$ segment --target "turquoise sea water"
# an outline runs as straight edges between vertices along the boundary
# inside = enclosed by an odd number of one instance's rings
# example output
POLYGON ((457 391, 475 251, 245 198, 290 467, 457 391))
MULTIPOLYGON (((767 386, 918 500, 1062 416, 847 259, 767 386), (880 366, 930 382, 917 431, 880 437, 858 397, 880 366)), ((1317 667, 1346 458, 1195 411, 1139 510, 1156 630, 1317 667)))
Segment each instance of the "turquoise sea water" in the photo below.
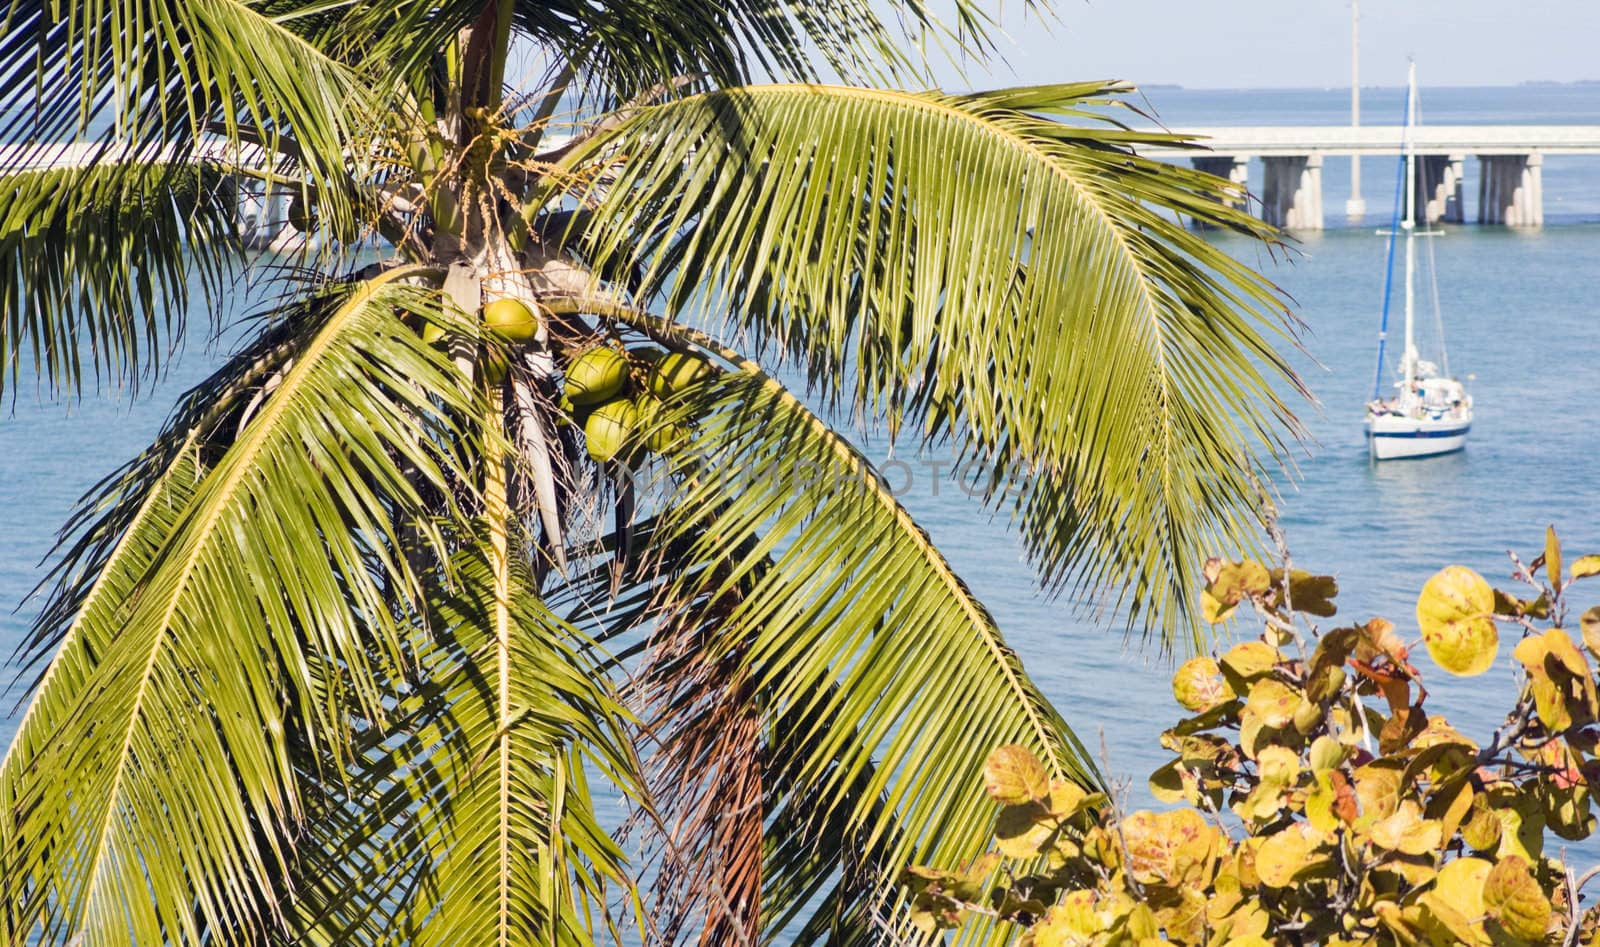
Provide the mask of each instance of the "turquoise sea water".
MULTIPOLYGON (((1535 233, 1453 226, 1434 244, 1452 366, 1472 375, 1478 413, 1468 449, 1457 456, 1373 466, 1367 461, 1360 428, 1361 405, 1370 395, 1385 246, 1370 224, 1303 237, 1288 260, 1272 260, 1254 246, 1224 239, 1227 248, 1260 265, 1293 297, 1307 329, 1295 361, 1319 400, 1300 406, 1311 439, 1294 457, 1296 474, 1281 480, 1283 524, 1298 564, 1338 574, 1342 619, 1390 615, 1413 638, 1412 603, 1423 581, 1444 563, 1462 562, 1497 580, 1508 575, 1507 547, 1533 555, 1547 523, 1556 523, 1574 551, 1600 551, 1600 304, 1600 159, 1549 159, 1545 179, 1548 227, 1535 233)), ((1124 639, 1116 624, 1065 601, 1043 599, 1003 521, 991 520, 950 483, 919 475, 902 498, 993 612, 1041 685, 1091 747, 1104 740, 1110 773, 1129 782, 1133 804, 1148 802, 1143 779, 1164 760, 1155 738, 1178 715, 1165 684, 1170 663, 1124 639)), ((192 339, 164 382, 140 401, 92 396, 69 408, 42 402, 25 386, 0 418, 0 651, 9 652, 27 629, 35 605, 23 602, 71 504, 89 486, 139 449, 161 423, 175 395, 207 372, 215 357, 199 337, 192 339)), ((1348 92, 1154 92, 1151 102, 1169 125, 1344 123, 1348 92)), ((1424 119, 1438 123, 1530 121, 1600 124, 1600 87, 1425 91, 1424 119)), ((1515 686, 1505 655, 1493 672, 1467 681, 1432 675, 1428 707, 1448 714, 1460 729, 1481 737, 1494 727, 1515 686)), ((1386 211, 1394 163, 1370 159, 1362 168, 1371 212, 1386 211)), ((1398 93, 1370 92, 1364 105, 1371 124, 1400 113, 1398 93)), ((1343 159, 1328 164, 1326 207, 1343 207, 1343 159)), ((14 692, 0 709, 0 746, 10 738, 14 692)), ((1586 591, 1585 605, 1600 602, 1599 584, 1586 591)), ((1600 861, 1600 847, 1590 846, 1583 861, 1600 861)))

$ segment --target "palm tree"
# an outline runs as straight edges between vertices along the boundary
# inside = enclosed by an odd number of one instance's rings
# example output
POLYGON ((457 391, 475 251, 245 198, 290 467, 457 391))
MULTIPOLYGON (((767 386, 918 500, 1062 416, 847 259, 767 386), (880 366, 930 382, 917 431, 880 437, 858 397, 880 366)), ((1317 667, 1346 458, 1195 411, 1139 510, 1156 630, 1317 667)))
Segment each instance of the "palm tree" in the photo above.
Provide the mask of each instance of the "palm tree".
POLYGON ((1099 778, 989 616, 832 417, 872 419, 913 444, 946 446, 983 478, 986 506, 1014 520, 1047 589, 1109 595, 1131 624, 1175 641, 1188 626, 1182 591, 1202 552, 1250 536, 1255 469, 1295 432, 1277 388, 1293 375, 1272 348, 1284 325, 1273 287, 1183 227, 1186 217, 1270 240, 1220 180, 1137 156, 1139 145, 1172 140, 1116 121, 1124 86, 1095 82, 960 95, 879 90, 913 75, 902 26, 974 59, 988 51, 989 20, 965 0, 947 31, 919 0, 812 3, 417 0, 8 0, 0 63, 10 95, 0 207, 0 390, 33 375, 53 395, 147 379, 193 313, 220 326, 246 277, 272 275, 247 341, 179 404, 150 448, 105 479, 67 525, 44 609, 22 652, 40 676, 0 773, 0 942, 60 944, 574 944, 609 938, 711 943, 885 941, 902 922, 894 875, 907 862, 956 864, 984 846, 989 807, 971 790, 990 747, 1022 743, 1064 778, 1099 778), (241 246, 239 189, 286 193, 313 242, 275 264, 241 246))

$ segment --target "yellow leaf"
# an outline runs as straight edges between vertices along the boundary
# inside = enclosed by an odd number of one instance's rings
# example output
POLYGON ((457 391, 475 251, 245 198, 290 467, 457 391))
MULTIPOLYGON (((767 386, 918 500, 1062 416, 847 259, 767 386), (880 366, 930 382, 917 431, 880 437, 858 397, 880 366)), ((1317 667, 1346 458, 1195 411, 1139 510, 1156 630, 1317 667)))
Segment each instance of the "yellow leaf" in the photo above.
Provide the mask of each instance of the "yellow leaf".
POLYGON ((1104 921, 1096 910, 1096 892, 1089 890, 1076 890, 1063 897, 1030 929, 1035 947, 1072 947, 1089 944, 1094 936, 1104 930, 1104 921))
POLYGON ((1307 820, 1317 830, 1325 833, 1334 831, 1341 824, 1333 808, 1337 797, 1328 772, 1316 774, 1314 785, 1306 797, 1304 809, 1307 820))
POLYGON ((1440 820, 1442 838, 1448 841, 1453 837, 1465 818, 1473 811, 1473 803, 1476 796, 1469 780, 1462 778, 1438 787, 1434 796, 1429 802, 1427 814, 1440 820))
POLYGON ((1532 863, 1542 851, 1546 821, 1539 802, 1530 796, 1511 790, 1490 790, 1490 806, 1502 825, 1496 855, 1498 859, 1516 855, 1532 863))
POLYGON ((1103 798, 1099 793, 1091 794, 1075 783, 1065 780, 1053 780, 1050 785, 1050 790, 1043 804, 1050 814, 1058 818, 1067 818, 1095 805, 1103 798))
POLYGON ((1228 619, 1236 608, 1236 604, 1228 604, 1221 601, 1207 589, 1203 589, 1200 594, 1202 619, 1209 624, 1218 624, 1228 619))
POLYGON ((1245 798, 1234 803, 1232 809, 1244 820, 1262 822, 1272 820, 1285 805, 1286 801, 1284 786, 1269 782, 1262 782, 1251 791, 1245 798))
POLYGON ((1246 641, 1234 646, 1221 658, 1221 669, 1245 681, 1251 681, 1268 673, 1282 660, 1282 654, 1275 648, 1260 641, 1246 641))
POLYGON ((1149 787, 1152 795, 1158 802, 1173 804, 1182 801, 1191 804, 1199 804, 1198 783, 1188 769, 1183 766, 1181 760, 1172 760, 1154 772, 1149 779, 1149 787))
POLYGON ((997 819, 995 830, 997 849, 1005 856, 1011 858, 1031 858, 1037 855, 1055 832, 1053 820, 1039 803, 1030 802, 1024 804, 1003 806, 997 819))
POLYGON ((1309 758, 1313 771, 1318 774, 1322 774, 1342 764, 1351 752, 1334 738, 1327 735, 1318 736, 1312 743, 1309 752, 1309 758))
POLYGON ((1484 915, 1484 885, 1492 867, 1488 860, 1466 857, 1449 862, 1438 873, 1434 889, 1424 897, 1424 903, 1460 943, 1481 943, 1484 938, 1481 926, 1476 921, 1484 915))
POLYGON ((1594 606, 1585 611, 1580 618, 1580 627, 1585 645, 1592 654, 1600 658, 1600 606, 1594 606))
POLYGON ((1295 710, 1301 699, 1301 693, 1285 684, 1272 678, 1265 678, 1256 682, 1250 689, 1245 712, 1259 720, 1264 726, 1279 729, 1293 722, 1295 710))
POLYGON ((1381 922, 1394 936, 1400 944, 1413 945, 1420 943, 1416 927, 1410 914, 1412 908, 1402 909, 1392 901, 1380 901, 1374 905, 1373 910, 1381 922))
POLYGON ((1142 947, 1148 941, 1156 938, 1159 930, 1153 913, 1145 903, 1138 903, 1128 912, 1126 923, 1127 933, 1142 947))
MULTIPOLYGON (((1174 943, 1186 943, 1203 942, 1206 924, 1206 911, 1210 902, 1206 895, 1192 887, 1183 887, 1177 891, 1177 901, 1166 906, 1156 912, 1157 925, 1166 930, 1174 943)), ((1163 947, 1168 947, 1167 942, 1156 942, 1163 947)))
POLYGON ((1251 898, 1232 913, 1226 928, 1232 938, 1228 943, 1256 944, 1250 938, 1263 938, 1271 924, 1271 917, 1255 898, 1251 898))
POLYGON ((1262 884, 1272 888, 1281 888, 1289 886, 1297 873, 1313 864, 1311 853, 1321 844, 1321 835, 1311 825, 1295 824, 1279 832, 1266 837, 1260 844, 1255 853, 1255 870, 1262 884))
POLYGON ((1575 560, 1570 569, 1570 578, 1574 580, 1600 574, 1600 555, 1587 555, 1575 560))
POLYGON ((1502 826, 1501 820, 1489 806, 1485 797, 1480 796, 1474 799, 1470 816, 1462 827, 1461 832, 1463 840, 1474 849, 1487 852, 1497 849, 1500 841, 1502 826))
POLYGON ((1247 713, 1242 716, 1238 741, 1239 746, 1247 758, 1254 759, 1258 748, 1256 743, 1265 736, 1270 738, 1270 729, 1265 727, 1260 718, 1251 713, 1247 713))
POLYGON ((1220 668, 1216 661, 1208 657, 1198 657, 1183 663, 1172 677, 1172 690, 1178 703, 1192 712, 1202 713, 1234 697, 1234 692, 1222 676, 1220 668))
POLYGON ((1259 753, 1256 761, 1262 782, 1275 784, 1281 786, 1290 786, 1297 781, 1301 769, 1299 755, 1283 746, 1270 746, 1262 749, 1259 753))
POLYGON ((1560 542, 1552 525, 1547 528, 1545 558, 1546 574, 1553 588, 1559 591, 1561 586, 1562 558, 1560 542))
POLYGON ((1466 677, 1481 674, 1492 666, 1498 645, 1498 632, 1491 617, 1494 603, 1492 589, 1475 571, 1461 566, 1449 566, 1437 573, 1425 583, 1416 608, 1418 622, 1430 655, 1438 665, 1451 673, 1466 677))
POLYGON ((1235 605, 1246 598, 1264 594, 1270 589, 1271 580, 1269 571, 1257 562, 1247 561, 1221 564, 1214 580, 1210 582, 1208 588, 1217 599, 1227 605, 1235 605))
POLYGON ((1378 847, 1411 855, 1423 855, 1438 849, 1443 842, 1441 825, 1437 821, 1424 819, 1421 808, 1415 801, 1407 799, 1402 802, 1394 813, 1373 823, 1369 830, 1371 841, 1378 847))
POLYGON ((1366 825, 1388 817, 1396 811, 1400 802, 1401 772, 1391 766, 1374 763, 1357 768, 1353 775, 1357 797, 1360 804, 1359 825, 1366 825))
POLYGON ((1179 880, 1184 872, 1185 862, 1192 862, 1206 853, 1215 832, 1197 811, 1190 809, 1179 809, 1157 815, 1147 810, 1136 811, 1121 822, 1123 841, 1127 848, 1129 873, 1142 884, 1179 880))
POLYGON ((1569 636, 1560 628, 1549 628, 1542 637, 1548 654, 1559 662, 1568 672, 1577 677, 1588 677, 1590 669, 1587 661, 1577 649, 1569 636))
POLYGON ((1482 889, 1482 901, 1489 915, 1499 922, 1511 936, 1530 941, 1542 940, 1549 927, 1553 913, 1551 904, 1530 872, 1528 862, 1517 856, 1508 856, 1495 864, 1488 873, 1482 889))
POLYGON ((985 788, 991 798, 1003 804, 1015 805, 1043 799, 1050 791, 1050 775, 1031 751, 1019 745, 1009 744, 995 749, 989 756, 984 766, 985 788))

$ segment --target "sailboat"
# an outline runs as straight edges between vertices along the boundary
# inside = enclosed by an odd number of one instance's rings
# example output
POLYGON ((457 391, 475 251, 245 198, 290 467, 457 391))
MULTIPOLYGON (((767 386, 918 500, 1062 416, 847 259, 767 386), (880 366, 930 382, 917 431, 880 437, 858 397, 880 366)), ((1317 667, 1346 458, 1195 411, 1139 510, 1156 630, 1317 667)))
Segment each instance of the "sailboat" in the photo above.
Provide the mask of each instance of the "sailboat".
MULTIPOLYGON (((1463 450, 1473 417, 1472 399, 1460 380, 1450 376, 1440 323, 1439 344, 1443 366, 1421 358, 1416 345, 1415 311, 1416 238, 1435 235, 1431 232, 1419 234, 1416 229, 1416 161, 1413 131, 1416 124, 1417 106, 1415 63, 1410 64, 1401 164, 1403 188, 1397 188, 1394 226, 1388 232, 1390 238, 1374 397, 1366 406, 1365 427, 1370 457, 1376 460, 1425 457, 1463 450), (1382 383, 1394 254, 1397 238, 1404 236, 1404 345, 1393 397, 1383 397, 1382 383)), ((1437 292, 1434 299, 1437 313, 1437 292)))

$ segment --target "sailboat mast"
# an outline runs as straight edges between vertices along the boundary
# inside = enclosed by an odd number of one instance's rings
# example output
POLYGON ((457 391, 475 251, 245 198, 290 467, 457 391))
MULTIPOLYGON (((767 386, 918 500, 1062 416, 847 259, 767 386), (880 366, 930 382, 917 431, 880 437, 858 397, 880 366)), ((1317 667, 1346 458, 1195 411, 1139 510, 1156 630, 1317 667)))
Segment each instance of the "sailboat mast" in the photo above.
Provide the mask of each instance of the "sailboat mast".
POLYGON ((1414 333, 1415 208, 1416 197, 1415 190, 1416 181, 1413 131, 1416 121, 1416 91, 1415 62, 1409 64, 1406 121, 1403 137, 1403 147, 1405 154, 1405 209, 1401 225, 1406 237, 1405 298, 1405 344, 1402 366, 1407 391, 1415 380, 1417 355, 1414 333))

